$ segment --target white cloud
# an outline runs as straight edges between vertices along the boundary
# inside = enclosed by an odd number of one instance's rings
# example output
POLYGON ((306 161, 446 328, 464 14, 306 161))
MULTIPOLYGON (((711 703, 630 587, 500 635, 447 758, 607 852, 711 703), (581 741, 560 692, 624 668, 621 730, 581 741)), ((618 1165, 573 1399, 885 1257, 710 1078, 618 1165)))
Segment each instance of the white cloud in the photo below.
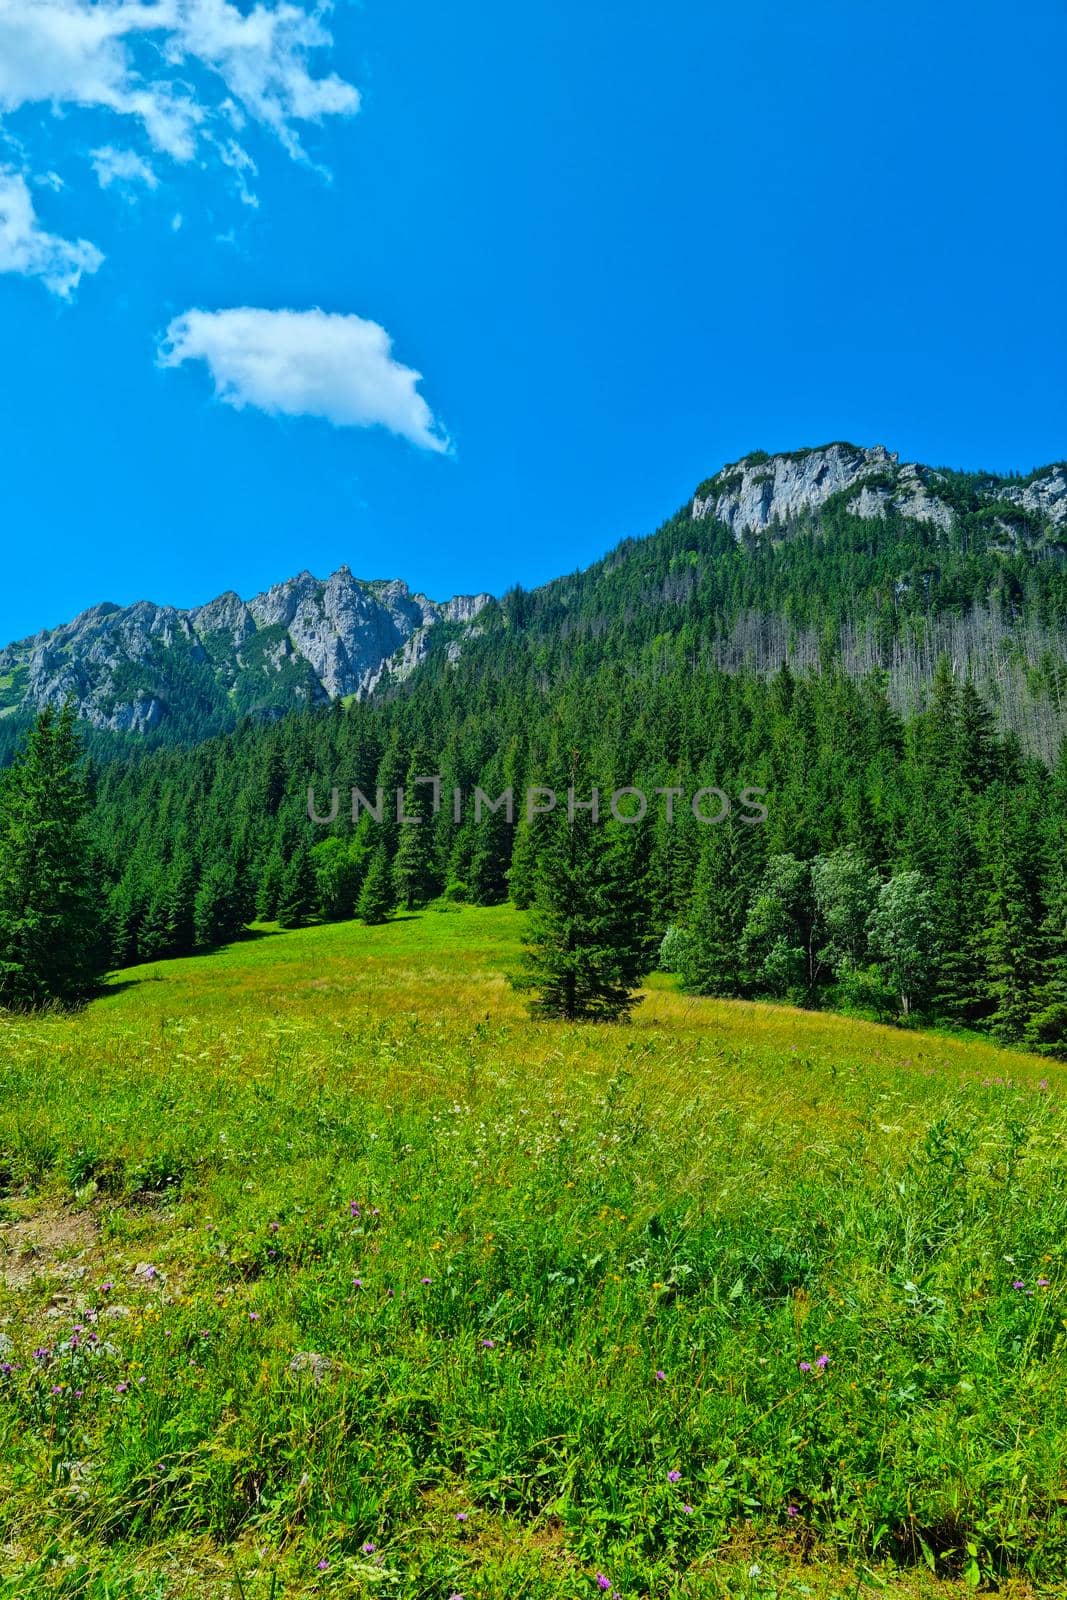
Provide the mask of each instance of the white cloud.
POLYGON ((274 415, 322 417, 337 426, 383 427, 425 449, 445 453, 450 445, 417 387, 421 374, 395 361, 390 338, 382 326, 354 315, 331 314, 320 311, 267 310, 247 307, 215 312, 192 310, 171 321, 158 353, 161 365, 174 368, 190 360, 203 360, 210 370, 219 399, 238 409, 250 406, 274 415))
MULTIPOLYGON (((59 114, 76 107, 110 119, 123 136, 90 152, 99 185, 129 191, 137 182, 155 189, 161 180, 151 157, 221 166, 244 204, 259 204, 248 180, 256 174, 255 161, 236 138, 251 122, 269 129, 293 158, 305 159, 297 126, 357 112, 359 92, 333 72, 315 77, 311 60, 334 43, 325 22, 331 0, 257 0, 249 7, 226 0, 0 0, 0 142, 17 149, 12 129, 4 119, 29 106, 48 105, 59 114)), ((96 270, 103 258, 92 244, 49 236, 37 224, 24 182, 0 166, 5 209, 2 218, 2 270, 39 276, 55 292, 69 296, 83 273, 96 270)), ((51 173, 31 181, 62 188, 62 178, 51 173)), ((27 178, 33 169, 24 152, 18 160, 27 178)))
POLYGON ((138 121, 153 148, 180 161, 192 160, 204 129, 216 123, 238 124, 247 117, 272 129, 292 155, 303 154, 294 123, 319 121, 326 116, 353 114, 359 107, 359 92, 335 74, 313 77, 309 57, 333 44, 324 20, 326 6, 314 4, 310 10, 291 0, 261 0, 246 13, 226 0, 41 0, 0 0, 0 110, 8 112, 35 103, 102 109, 138 121), (198 67, 209 81, 195 88, 188 75, 198 67))
POLYGON ((157 189, 159 180, 153 168, 133 150, 104 146, 91 152, 92 164, 101 187, 105 189, 115 185, 125 188, 141 182, 151 189, 157 189))
POLYGON ((0 273, 13 273, 40 278, 51 292, 68 299, 77 287, 83 274, 96 272, 104 260, 100 251, 87 240, 69 241, 49 233, 41 227, 28 185, 20 173, 0 168, 0 273))

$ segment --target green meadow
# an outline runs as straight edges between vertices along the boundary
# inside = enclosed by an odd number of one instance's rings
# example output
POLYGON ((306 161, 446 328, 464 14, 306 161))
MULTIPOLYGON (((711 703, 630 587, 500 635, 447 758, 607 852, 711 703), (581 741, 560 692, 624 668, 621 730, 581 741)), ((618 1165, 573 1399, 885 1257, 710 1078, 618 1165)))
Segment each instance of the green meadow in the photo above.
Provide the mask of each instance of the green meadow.
POLYGON ((659 979, 625 1026, 531 1023, 505 978, 517 959, 521 918, 508 907, 426 912, 374 928, 350 924, 256 935, 217 954, 128 969, 82 1014, 0 1020, 0 1598, 275 1600, 283 1596, 490 1600, 734 1596, 755 1600, 966 1593, 1063 1594, 1067 1580, 1067 1156, 1062 1067, 973 1040, 901 1030, 778 1006, 687 998, 659 979))

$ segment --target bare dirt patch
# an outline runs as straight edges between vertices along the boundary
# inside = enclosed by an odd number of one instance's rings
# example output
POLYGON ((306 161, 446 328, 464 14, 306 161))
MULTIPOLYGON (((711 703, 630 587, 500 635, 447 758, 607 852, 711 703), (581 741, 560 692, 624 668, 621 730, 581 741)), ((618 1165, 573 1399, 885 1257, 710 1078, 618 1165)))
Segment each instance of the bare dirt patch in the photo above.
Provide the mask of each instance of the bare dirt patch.
POLYGON ((37 1278, 49 1278, 75 1284, 86 1274, 91 1251, 97 1241, 98 1231, 94 1217, 89 1212, 47 1209, 9 1222, 0 1222, 0 1283, 12 1290, 25 1289, 37 1278))

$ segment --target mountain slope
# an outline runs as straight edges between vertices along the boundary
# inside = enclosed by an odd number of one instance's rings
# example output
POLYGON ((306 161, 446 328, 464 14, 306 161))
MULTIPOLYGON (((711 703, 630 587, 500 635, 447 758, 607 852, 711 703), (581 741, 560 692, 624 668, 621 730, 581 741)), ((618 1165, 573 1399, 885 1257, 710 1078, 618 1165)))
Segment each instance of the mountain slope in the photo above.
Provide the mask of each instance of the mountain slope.
POLYGON ((578 663, 589 672, 611 663, 632 673, 686 663, 769 674, 786 665, 800 671, 838 664, 853 678, 883 670, 896 709, 909 714, 923 705, 939 659, 947 657, 958 679, 971 678, 990 701, 1002 726, 1016 732, 1033 752, 1050 759, 1067 729, 1067 468, 1059 463, 1017 480, 903 464, 888 451, 836 444, 774 457, 752 454, 701 484, 692 500, 648 539, 625 541, 593 566, 531 592, 516 590, 486 615, 482 638, 463 652, 468 667, 527 648, 548 680, 578 663))
POLYGON ((682 655, 730 670, 820 667, 832 657, 853 677, 884 669, 896 707, 907 712, 921 705, 938 659, 947 655, 959 677, 972 677, 993 704, 1002 725, 1016 730, 1034 752, 1050 757, 1067 727, 1067 465, 1059 462, 1018 479, 903 463, 888 449, 839 443, 770 456, 757 451, 703 481, 690 501, 652 537, 626 541, 594 566, 530 593, 517 589, 497 606, 486 593, 437 604, 398 581, 365 583, 344 567, 323 582, 304 572, 246 603, 231 593, 189 612, 143 602, 131 607, 97 606, 69 624, 0 650, 0 754, 31 710, 70 698, 93 729, 160 742, 195 740, 230 727, 243 715, 265 716, 394 687, 417 669, 449 670, 461 654, 477 669, 509 673, 526 650, 543 665, 616 662, 635 669, 648 654, 682 655))
POLYGON ((119 733, 152 733, 165 727, 173 735, 199 737, 230 725, 241 714, 277 714, 296 707, 369 692, 386 676, 402 676, 423 657, 429 630, 444 625, 469 625, 489 599, 486 595, 459 597, 442 604, 412 593, 402 581, 372 582, 357 580, 345 565, 323 583, 306 571, 247 602, 231 592, 188 612, 143 601, 126 608, 98 604, 68 624, 0 650, 0 716, 72 699, 80 716, 93 727, 119 733))

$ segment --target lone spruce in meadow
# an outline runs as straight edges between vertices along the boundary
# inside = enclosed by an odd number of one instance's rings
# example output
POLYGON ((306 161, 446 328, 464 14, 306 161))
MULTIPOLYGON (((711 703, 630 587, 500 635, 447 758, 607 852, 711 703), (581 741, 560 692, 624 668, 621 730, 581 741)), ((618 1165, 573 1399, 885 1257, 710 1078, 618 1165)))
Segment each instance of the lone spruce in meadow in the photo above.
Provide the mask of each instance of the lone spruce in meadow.
POLYGON ((608 1021, 625 1019, 639 999, 638 986, 652 964, 637 879, 627 846, 617 830, 597 824, 584 810, 569 820, 564 812, 551 819, 536 871, 534 901, 524 948, 523 971, 510 980, 518 989, 534 992, 529 1007, 532 1016, 565 1020, 608 1021))
POLYGON ((388 862, 384 849, 380 847, 372 858, 357 903, 356 916, 368 925, 377 925, 385 922, 391 917, 395 908, 395 899, 388 862))
POLYGON ((39 715, 24 750, 5 776, 0 792, 0 1005, 28 1009, 53 1001, 68 1003, 84 997, 106 970, 106 962, 87 824, 89 803, 85 773, 72 710, 46 707, 39 715))

